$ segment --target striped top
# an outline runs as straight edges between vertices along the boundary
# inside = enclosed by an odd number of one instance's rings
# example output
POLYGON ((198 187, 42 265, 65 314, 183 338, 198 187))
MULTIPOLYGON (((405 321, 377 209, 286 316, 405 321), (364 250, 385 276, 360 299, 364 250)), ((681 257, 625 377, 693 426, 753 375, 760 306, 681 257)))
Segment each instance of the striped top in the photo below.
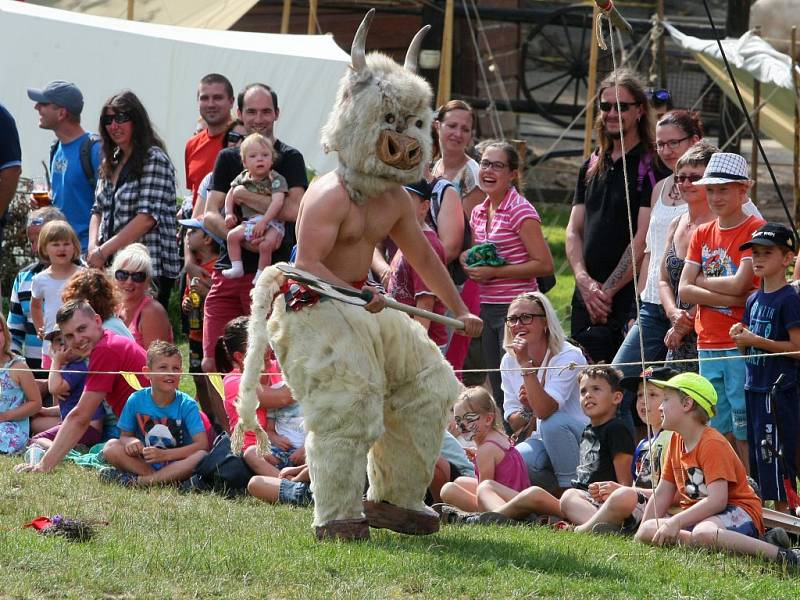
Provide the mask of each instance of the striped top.
MULTIPOLYGON (((474 208, 471 215, 470 223, 473 237, 472 241, 475 245, 490 242, 495 245, 498 255, 505 259, 507 264, 518 264, 526 262, 531 258, 520 236, 520 232, 524 221, 529 218, 541 222, 540 216, 532 205, 512 187, 496 209, 489 228, 487 229, 489 202, 488 198, 474 208)), ((528 279, 518 279, 498 278, 479 285, 481 304, 507 304, 514 300, 520 293, 538 290, 535 276, 528 279)))
POLYGON ((11 347, 12 351, 23 356, 31 367, 38 367, 41 363, 43 342, 39 338, 32 320, 30 311, 31 289, 33 277, 44 269, 47 265, 38 260, 19 271, 14 281, 11 293, 7 321, 9 332, 11 336, 11 347))

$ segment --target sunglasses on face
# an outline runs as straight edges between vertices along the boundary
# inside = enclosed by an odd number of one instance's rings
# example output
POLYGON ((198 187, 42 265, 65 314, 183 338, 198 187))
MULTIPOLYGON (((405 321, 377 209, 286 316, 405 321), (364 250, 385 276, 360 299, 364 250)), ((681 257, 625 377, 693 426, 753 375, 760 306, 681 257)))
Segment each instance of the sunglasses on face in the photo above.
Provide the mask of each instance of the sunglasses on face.
POLYGON ((244 135, 238 132, 234 131, 229 131, 226 136, 226 142, 231 144, 235 144, 240 142, 244 139, 244 135))
POLYGON ((122 124, 131 121, 132 117, 129 113, 125 112, 119 112, 112 115, 106 114, 101 117, 101 124, 104 126, 109 126, 113 122, 118 124, 122 124))
POLYGON ((509 165, 506 163, 501 161, 497 161, 481 160, 479 164, 481 169, 490 170, 497 172, 499 172, 506 168, 509 165))
POLYGON ((508 326, 514 326, 520 323, 524 325, 527 325, 531 323, 535 317, 540 317, 544 318, 546 315, 542 313, 523 313, 519 315, 512 315, 507 317, 505 321, 508 326))
POLYGON ((694 184, 697 181, 703 178, 703 175, 691 174, 693 175, 676 175, 674 179, 679 184, 683 184, 690 183, 694 184))
POLYGON ((630 107, 637 106, 641 103, 637 102, 621 102, 617 104, 616 102, 600 102, 599 105, 600 111, 606 113, 610 112, 614 108, 618 108, 619 113, 624 113, 628 111, 630 107))
POLYGON ((122 282, 126 281, 130 278, 136 283, 140 283, 144 282, 147 278, 147 273, 142 271, 132 272, 125 270, 120 269, 115 272, 114 276, 116 280, 122 282))
POLYGON ((664 142, 658 141, 655 144, 658 151, 668 148, 671 150, 676 150, 679 146, 683 142, 690 138, 688 136, 683 138, 665 141, 664 142))

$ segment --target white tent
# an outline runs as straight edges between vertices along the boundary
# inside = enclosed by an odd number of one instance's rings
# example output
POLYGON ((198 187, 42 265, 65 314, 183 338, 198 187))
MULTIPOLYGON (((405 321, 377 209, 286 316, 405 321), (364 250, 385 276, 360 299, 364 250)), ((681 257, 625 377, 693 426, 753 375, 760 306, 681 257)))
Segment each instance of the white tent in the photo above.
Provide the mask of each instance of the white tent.
MULTIPOLYGON (((760 112, 760 130, 791 151, 794 145, 794 105, 797 99, 792 78, 792 62, 790 57, 779 52, 751 30, 737 39, 728 38, 722 41, 726 56, 734 73, 745 103, 752 110, 754 97, 753 86, 754 79, 761 82, 761 102, 767 102, 760 112)), ((667 31, 678 46, 691 52, 700 65, 738 107, 738 101, 723 62, 716 40, 699 39, 682 33, 669 23, 664 23, 667 31)))
POLYGON ((82 91, 86 102, 81 121, 87 130, 97 131, 101 105, 113 94, 122 89, 131 89, 140 97, 160 135, 164 138, 178 173, 179 187, 185 182, 183 162, 184 143, 195 131, 197 119, 196 91, 199 79, 210 71, 227 75, 236 90, 253 81, 268 83, 278 93, 280 113, 275 132, 278 138, 303 152, 307 165, 318 171, 331 169, 336 158, 322 153, 318 135, 333 103, 338 82, 349 62, 349 56, 337 46, 331 36, 281 35, 196 29, 135 22, 74 13, 6 0, 0 0, 0 102, 14 115, 21 136, 24 174, 30 176, 43 173, 40 162, 48 157, 52 132, 40 130, 36 113, 25 91, 29 87, 41 88, 52 79, 72 80, 82 91))

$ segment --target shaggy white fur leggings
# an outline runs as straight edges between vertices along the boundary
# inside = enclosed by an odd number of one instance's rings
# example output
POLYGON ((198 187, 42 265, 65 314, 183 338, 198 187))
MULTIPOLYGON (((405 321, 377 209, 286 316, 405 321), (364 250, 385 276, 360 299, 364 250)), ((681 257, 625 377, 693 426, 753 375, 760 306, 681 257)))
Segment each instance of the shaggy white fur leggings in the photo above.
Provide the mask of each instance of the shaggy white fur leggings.
POLYGON ((415 510, 422 509, 426 488, 430 482, 450 409, 462 388, 451 368, 421 326, 402 313, 388 309, 374 315, 359 307, 331 300, 325 300, 296 312, 286 311, 283 296, 277 296, 268 325, 270 339, 289 386, 301 406, 308 433, 306 447, 315 505, 315 525, 324 525, 331 520, 362 518, 362 499, 365 472, 370 480, 368 499, 388 502, 415 510))

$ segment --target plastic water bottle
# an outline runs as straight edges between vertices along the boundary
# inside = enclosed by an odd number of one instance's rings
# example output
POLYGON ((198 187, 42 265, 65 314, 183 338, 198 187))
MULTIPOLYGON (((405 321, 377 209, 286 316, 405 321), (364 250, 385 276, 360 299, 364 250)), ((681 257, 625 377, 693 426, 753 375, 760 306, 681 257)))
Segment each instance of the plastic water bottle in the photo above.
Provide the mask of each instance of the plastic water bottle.
POLYGON ((24 458, 27 464, 33 466, 38 465, 41 461, 45 453, 45 449, 38 445, 34 444, 29 447, 25 453, 24 458))
POLYGON ((198 331, 201 329, 202 313, 202 299, 197 289, 198 282, 198 278, 193 278, 190 283, 190 290, 189 297, 191 305, 191 309, 189 313, 188 321, 189 329, 192 331, 198 331))

